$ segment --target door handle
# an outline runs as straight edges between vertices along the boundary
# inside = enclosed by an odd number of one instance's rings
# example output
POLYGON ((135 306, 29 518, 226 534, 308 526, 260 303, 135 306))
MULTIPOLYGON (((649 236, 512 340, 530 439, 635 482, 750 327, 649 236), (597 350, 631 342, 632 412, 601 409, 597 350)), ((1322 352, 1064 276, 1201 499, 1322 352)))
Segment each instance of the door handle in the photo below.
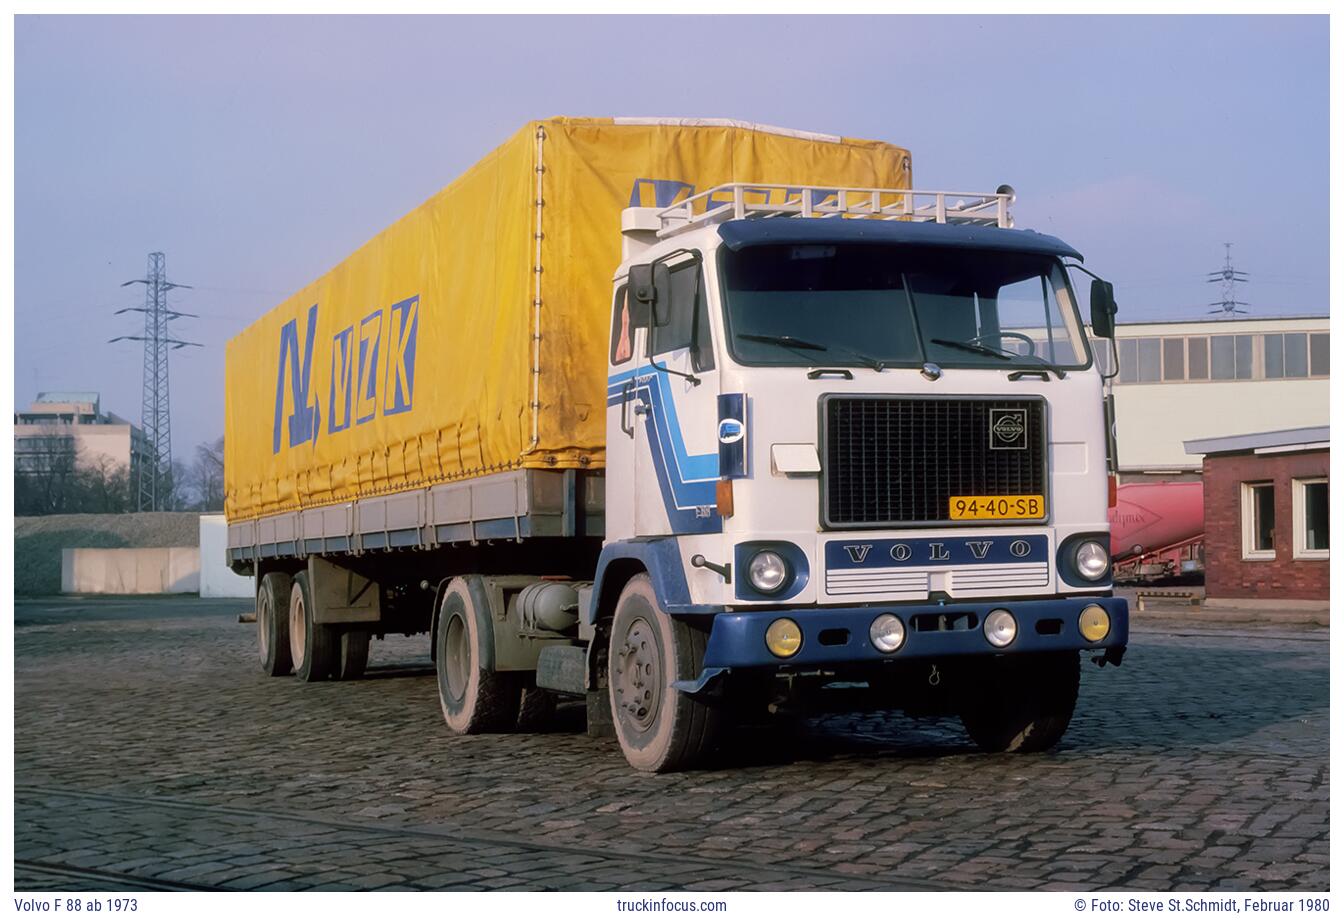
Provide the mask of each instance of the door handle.
POLYGON ((633 439, 635 435, 633 423, 629 422, 629 405, 633 389, 633 380, 626 382, 622 392, 621 427, 623 432, 629 437, 633 439))

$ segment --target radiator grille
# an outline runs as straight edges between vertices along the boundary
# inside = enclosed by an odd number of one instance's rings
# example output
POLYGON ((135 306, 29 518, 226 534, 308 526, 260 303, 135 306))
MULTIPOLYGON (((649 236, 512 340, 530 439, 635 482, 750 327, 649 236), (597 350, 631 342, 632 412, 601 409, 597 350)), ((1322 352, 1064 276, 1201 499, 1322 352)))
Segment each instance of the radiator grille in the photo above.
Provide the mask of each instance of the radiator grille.
MULTIPOLYGON (((825 453, 823 512, 826 526, 947 522, 950 496, 1046 495, 1045 401, 1037 399, 933 399, 833 396, 823 401, 825 453), (1026 422, 1020 439, 994 438, 997 448, 991 446, 991 425, 1006 419, 1026 422)), ((1000 433, 1013 434, 1011 425, 1000 433)))

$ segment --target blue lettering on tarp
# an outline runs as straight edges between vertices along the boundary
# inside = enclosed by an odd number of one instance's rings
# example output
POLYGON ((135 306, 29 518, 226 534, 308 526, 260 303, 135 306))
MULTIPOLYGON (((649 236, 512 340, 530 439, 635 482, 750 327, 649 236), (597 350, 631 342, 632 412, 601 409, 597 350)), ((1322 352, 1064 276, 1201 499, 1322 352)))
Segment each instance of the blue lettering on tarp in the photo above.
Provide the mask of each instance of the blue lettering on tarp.
POLYGON ((675 180, 638 178, 633 183, 628 207, 668 207, 695 193, 695 185, 675 180))
POLYGON ((392 305, 390 314, 388 359, 384 389, 384 416, 410 411, 413 403, 419 295, 392 305))
POLYGON ((329 421, 328 432, 334 433, 346 430, 351 424, 351 403, 352 389, 350 377, 352 371, 351 348, 354 327, 350 326, 333 336, 332 359, 331 365, 332 371, 328 415, 329 421))
MULTIPOLYGON (((413 408, 419 305, 419 294, 368 314, 355 328, 352 324, 332 337, 328 405, 328 433, 338 433, 371 420, 377 415, 403 414, 413 408), (387 312, 387 345, 383 344, 384 313, 387 312), (379 385, 384 388, 380 405, 379 385)), ((281 327, 273 428, 273 453, 281 452, 283 427, 288 423, 288 447, 316 441, 321 426, 320 385, 312 386, 313 349, 316 336, 318 304, 308 310, 305 336, 301 340, 296 318, 281 327)))
POLYGON ((377 368, 382 327, 382 311, 378 310, 364 318, 360 325, 360 337, 358 353, 358 372, 355 396, 356 425, 362 424, 372 419, 377 412, 376 391, 378 380, 377 368))
POLYGON ((289 369, 289 393, 292 409, 288 417, 289 447, 310 441, 315 443, 320 423, 320 411, 317 403, 309 404, 309 395, 318 305, 314 304, 308 311, 306 335, 301 359, 297 320, 291 320, 282 327, 280 335, 280 350, 275 401, 273 435, 273 453, 278 453, 281 446, 281 433, 284 416, 286 390, 286 370, 289 369))

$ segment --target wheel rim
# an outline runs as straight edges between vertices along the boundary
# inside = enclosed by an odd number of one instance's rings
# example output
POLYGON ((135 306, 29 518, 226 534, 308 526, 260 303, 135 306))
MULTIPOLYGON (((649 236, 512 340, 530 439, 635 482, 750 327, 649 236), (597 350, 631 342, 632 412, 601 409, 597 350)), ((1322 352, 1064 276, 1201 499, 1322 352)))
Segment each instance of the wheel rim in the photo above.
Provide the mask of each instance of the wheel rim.
POLYGON ((611 672, 618 715, 642 732, 648 731, 656 721, 661 696, 662 678, 662 662, 654 632, 650 624, 642 618, 635 618, 627 629, 626 634, 611 662, 611 672))
POLYGON ((453 615, 447 624, 445 637, 444 660, 449 695, 454 700, 461 700, 464 696, 469 677, 470 663, 470 654, 465 623, 461 616, 453 615))
POLYGON ((259 658, 262 664, 268 663, 270 653, 269 644, 271 619, 273 615, 266 592, 262 592, 259 596, 256 613, 256 618, 259 658))
POLYGON ((306 618, 303 600, 301 594, 291 602, 290 617, 290 644, 294 667, 297 671, 302 668, 306 649, 306 618))

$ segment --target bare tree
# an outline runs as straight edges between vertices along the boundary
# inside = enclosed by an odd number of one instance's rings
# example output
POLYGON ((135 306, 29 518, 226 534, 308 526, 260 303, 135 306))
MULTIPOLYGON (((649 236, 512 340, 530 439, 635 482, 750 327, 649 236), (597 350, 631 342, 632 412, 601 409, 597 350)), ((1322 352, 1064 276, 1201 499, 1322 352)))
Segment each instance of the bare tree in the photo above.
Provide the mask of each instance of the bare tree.
POLYGON ((15 513, 22 515, 43 515, 69 512, 76 503, 74 484, 77 471, 77 453, 74 437, 54 430, 15 440, 15 513))
POLYGON ((224 499, 223 460, 224 454, 224 440, 222 436, 211 442, 198 445, 188 475, 191 488, 194 493, 196 509, 203 511, 223 511, 224 499))

